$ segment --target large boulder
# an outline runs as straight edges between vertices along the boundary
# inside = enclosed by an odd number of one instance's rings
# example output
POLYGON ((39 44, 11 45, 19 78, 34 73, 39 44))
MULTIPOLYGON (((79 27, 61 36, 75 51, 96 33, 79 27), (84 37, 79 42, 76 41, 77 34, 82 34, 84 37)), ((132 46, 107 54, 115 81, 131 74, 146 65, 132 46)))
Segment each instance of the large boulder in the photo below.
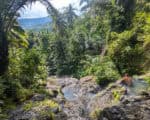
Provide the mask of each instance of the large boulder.
POLYGON ((130 98, 126 99, 127 102, 124 102, 116 106, 111 106, 113 107, 106 108, 102 111, 101 111, 99 116, 98 119, 99 120, 105 120, 103 119, 108 120, 150 120, 150 96, 137 96, 130 98))
POLYGON ((10 116, 9 120, 67 120, 66 114, 61 111, 58 104, 51 100, 45 99, 47 100, 39 101, 30 101, 26 103, 23 104, 25 105, 18 106, 15 111, 14 109, 10 114, 10 116), (58 119, 62 117, 63 115, 63 119, 58 119))

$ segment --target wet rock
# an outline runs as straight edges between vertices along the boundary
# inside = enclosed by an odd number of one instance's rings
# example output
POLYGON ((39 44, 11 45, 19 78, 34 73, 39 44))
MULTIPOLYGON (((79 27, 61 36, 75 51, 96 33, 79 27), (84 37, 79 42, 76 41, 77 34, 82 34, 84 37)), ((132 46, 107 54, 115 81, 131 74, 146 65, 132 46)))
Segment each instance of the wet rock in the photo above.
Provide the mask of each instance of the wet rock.
POLYGON ((87 76, 89 77, 85 77, 79 80, 72 78, 58 78, 57 80, 61 87, 63 84, 62 91, 64 96, 66 100, 63 102, 62 107, 63 111, 67 114, 67 120, 89 120, 88 115, 87 105, 88 103, 96 93, 100 90, 100 86, 98 86, 91 76, 87 76))
POLYGON ((57 78, 56 80, 59 85, 59 87, 60 85, 62 89, 63 88, 70 85, 74 84, 78 84, 79 80, 75 78, 69 77, 60 77, 62 78, 57 78))

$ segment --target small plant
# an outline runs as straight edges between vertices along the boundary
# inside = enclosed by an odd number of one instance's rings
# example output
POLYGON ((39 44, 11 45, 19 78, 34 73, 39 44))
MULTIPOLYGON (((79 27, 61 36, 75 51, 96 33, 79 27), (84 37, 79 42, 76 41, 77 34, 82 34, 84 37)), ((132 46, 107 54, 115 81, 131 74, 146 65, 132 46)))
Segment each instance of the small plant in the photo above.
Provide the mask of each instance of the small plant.
POLYGON ((28 111, 32 109, 34 103, 30 101, 29 103, 28 101, 28 103, 24 105, 23 109, 26 111, 28 111))
POLYGON ((96 81, 99 85, 104 86, 108 84, 117 80, 120 76, 117 70, 116 69, 115 64, 114 66, 113 62, 106 58, 104 61, 99 64, 99 66, 97 66, 97 68, 94 74, 95 74, 96 78, 96 81))
POLYGON ((94 75, 96 79, 96 81, 99 85, 104 86, 108 85, 110 82, 114 82, 114 81, 118 80, 118 79, 120 76, 117 70, 116 69, 116 68, 112 61, 111 61, 109 57, 104 57, 103 61, 101 61, 99 56, 95 57, 97 58, 92 58, 89 63, 89 64, 86 65, 84 74, 87 75, 94 75))
POLYGON ((119 91, 115 90, 113 92, 113 96, 115 100, 115 101, 119 101, 121 96, 119 91))
POLYGON ((112 94, 114 98, 115 101, 119 101, 122 95, 124 95, 126 90, 124 87, 118 87, 120 88, 116 88, 112 90, 112 94))

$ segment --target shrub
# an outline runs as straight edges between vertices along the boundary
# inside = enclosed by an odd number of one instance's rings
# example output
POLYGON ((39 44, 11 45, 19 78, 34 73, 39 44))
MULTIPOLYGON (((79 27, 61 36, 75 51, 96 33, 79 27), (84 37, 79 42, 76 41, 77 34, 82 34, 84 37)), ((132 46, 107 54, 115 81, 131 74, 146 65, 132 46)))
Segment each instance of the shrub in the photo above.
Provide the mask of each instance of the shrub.
POLYGON ((104 61, 103 61, 100 66, 97 67, 97 71, 95 72, 96 78, 96 82, 100 85, 104 86, 111 82, 113 82, 117 80, 118 80, 119 76, 120 76, 117 70, 116 69, 116 68, 113 62, 111 61, 106 61, 108 60, 104 61))
POLYGON ((128 31, 125 31, 119 34, 115 33, 112 33, 111 36, 112 37, 111 39, 113 40, 109 46, 108 54, 111 58, 115 64, 120 74, 123 75, 126 73, 129 73, 131 75, 137 74, 141 74, 142 70, 142 64, 141 64, 144 58, 143 53, 143 49, 140 44, 141 44, 140 41, 137 40, 137 35, 136 30, 132 30, 128 31))
POLYGON ((81 76, 92 75, 96 77, 96 82, 100 85, 104 86, 118 79, 120 76, 114 64, 110 59, 109 57, 105 57, 102 62, 101 60, 100 62, 100 56, 98 56, 94 58, 90 57, 88 58, 88 62, 86 62, 83 70, 81 74, 81 76))
POLYGON ((41 83, 38 81, 42 81, 46 80, 47 75, 47 71, 45 59, 44 54, 41 53, 38 49, 39 48, 34 48, 26 50, 23 48, 19 48, 11 47, 9 53, 9 65, 8 69, 7 74, 3 75, 0 79, 0 98, 10 98, 18 102, 22 102, 29 98, 31 95, 32 97, 33 92, 32 88, 36 86, 36 90, 37 89, 39 88, 37 86, 41 83))
POLYGON ((34 48, 31 49, 26 51, 25 52, 25 56, 23 58, 21 66, 20 80, 21 84, 25 87, 30 87, 35 84, 39 82, 36 82, 41 79, 46 79, 47 75, 47 71, 46 64, 44 57, 44 55, 42 55, 38 49, 34 48))
POLYGON ((33 91, 29 89, 27 89, 21 88, 23 89, 19 89, 16 94, 16 98, 18 102, 24 102, 25 100, 29 100, 33 95, 33 91))

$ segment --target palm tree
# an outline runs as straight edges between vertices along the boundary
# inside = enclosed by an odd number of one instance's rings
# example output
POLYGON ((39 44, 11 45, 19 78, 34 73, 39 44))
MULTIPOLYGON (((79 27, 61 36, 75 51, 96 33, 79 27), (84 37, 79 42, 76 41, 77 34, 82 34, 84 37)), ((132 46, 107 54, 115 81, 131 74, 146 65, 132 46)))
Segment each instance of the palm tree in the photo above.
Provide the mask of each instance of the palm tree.
POLYGON ((52 26, 54 26, 52 28, 53 30, 56 34, 56 36, 63 36, 65 33, 66 23, 63 18, 63 16, 57 9, 52 6, 47 8, 48 12, 50 15, 53 21, 52 24, 53 22, 52 26))
POLYGON ((85 11, 89 9, 95 9, 95 7, 103 8, 107 5, 106 4, 110 3, 110 0, 80 0, 80 6, 82 6, 81 11, 85 11), (84 5, 84 6, 81 5, 85 4, 84 5))
MULTIPOLYGON (((3 75, 7 70, 9 61, 8 58, 8 48, 9 44, 8 40, 8 36, 12 30, 12 27, 13 29, 15 22, 16 24, 16 19, 14 18, 18 17, 18 12, 20 9, 25 7, 26 5, 31 4, 34 2, 38 1, 45 5, 48 11, 51 11, 49 10, 54 8, 53 7, 49 1, 50 0, 1 0, 0 3, 0 12, 1 10, 0 15, 0 75, 3 75)), ((53 12, 54 12, 55 15, 55 11, 50 10, 53 12)))
POLYGON ((20 47, 28 47, 27 35, 22 27, 18 24, 17 20, 14 21, 16 21, 13 25, 11 29, 9 31, 7 36, 9 37, 7 37, 9 42, 10 42, 10 45, 18 47, 22 46, 20 47))
POLYGON ((76 18, 78 17, 76 13, 75 12, 76 9, 70 4, 67 8, 65 8, 64 16, 65 16, 67 22, 69 27, 72 28, 73 27, 73 23, 76 18))
POLYGON ((116 4, 123 7, 125 11, 131 11, 134 7, 136 0, 115 0, 116 4))

